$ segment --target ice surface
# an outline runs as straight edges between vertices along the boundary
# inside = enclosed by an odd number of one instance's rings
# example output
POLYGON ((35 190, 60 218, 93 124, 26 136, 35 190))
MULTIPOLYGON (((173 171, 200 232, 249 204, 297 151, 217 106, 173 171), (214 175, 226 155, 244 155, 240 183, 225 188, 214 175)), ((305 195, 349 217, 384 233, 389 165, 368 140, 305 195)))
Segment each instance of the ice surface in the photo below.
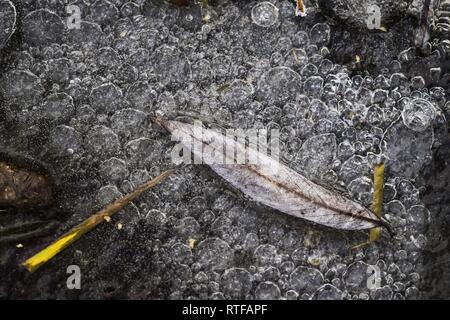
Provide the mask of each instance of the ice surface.
MULTIPOLYGON (((436 226, 435 208, 425 206, 422 199, 424 182, 422 178, 432 160, 433 149, 446 133, 446 121, 442 111, 447 109, 444 89, 427 87, 428 74, 406 72, 408 61, 386 61, 390 68, 378 74, 349 69, 335 62, 336 29, 315 10, 300 20, 294 17, 294 5, 288 1, 252 2, 226 0, 200 11, 198 7, 180 8, 152 0, 132 2, 120 1, 78 2, 84 15, 79 29, 66 29, 62 23, 67 14, 62 3, 31 2, 23 10, 23 43, 13 47, 0 77, 1 113, 0 134, 2 143, 9 143, 49 164, 64 182, 64 212, 70 218, 60 231, 65 231, 103 203, 129 191, 173 165, 168 156, 172 145, 169 136, 148 120, 154 112, 171 119, 184 113, 224 127, 280 129, 282 158, 287 165, 367 206, 371 205, 373 165, 382 157, 386 158, 385 200, 383 213, 396 232, 396 237, 349 254, 348 248, 365 240, 363 233, 345 233, 311 224, 259 206, 232 189, 202 165, 185 168, 130 206, 132 221, 123 224, 125 233, 97 230, 86 241, 80 240, 81 261, 98 261, 84 280, 94 290, 82 294, 88 297, 105 295, 97 277, 108 277, 104 285, 117 287, 117 291, 131 297, 176 298, 353 299, 416 298, 422 289, 414 274, 420 272, 423 250, 440 242, 436 226), (365 281, 367 264, 378 264, 384 273, 382 287, 370 292, 365 281), (138 289, 134 282, 142 282, 145 289, 138 289), (119 288, 118 282, 131 285, 119 288)), ((56 285, 45 278, 39 287, 56 285)), ((68 251, 61 259, 67 262, 73 255, 68 251)), ((8 255, 3 261, 12 260, 18 255, 8 255)), ((49 266, 51 273, 60 264, 49 266)))

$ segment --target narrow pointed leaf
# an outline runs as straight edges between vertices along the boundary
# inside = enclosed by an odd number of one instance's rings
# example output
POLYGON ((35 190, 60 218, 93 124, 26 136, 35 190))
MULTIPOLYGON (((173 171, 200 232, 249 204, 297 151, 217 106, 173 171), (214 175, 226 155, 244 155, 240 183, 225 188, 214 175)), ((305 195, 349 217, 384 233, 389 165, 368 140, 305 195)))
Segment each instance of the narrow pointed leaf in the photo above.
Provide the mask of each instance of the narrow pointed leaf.
POLYGON ((208 129, 199 130, 193 125, 175 121, 169 121, 157 117, 152 120, 165 128, 172 134, 172 139, 180 142, 198 158, 203 159, 202 163, 209 165, 216 173, 235 187, 254 200, 282 212, 320 224, 338 229, 355 230, 371 229, 383 225, 381 219, 371 211, 360 204, 342 195, 333 192, 309 180, 297 172, 280 163, 269 156, 239 142, 214 130, 208 129), (233 164, 233 159, 227 158, 227 152, 224 152, 224 146, 234 145, 236 153, 245 153, 248 159, 259 159, 258 163, 233 164))

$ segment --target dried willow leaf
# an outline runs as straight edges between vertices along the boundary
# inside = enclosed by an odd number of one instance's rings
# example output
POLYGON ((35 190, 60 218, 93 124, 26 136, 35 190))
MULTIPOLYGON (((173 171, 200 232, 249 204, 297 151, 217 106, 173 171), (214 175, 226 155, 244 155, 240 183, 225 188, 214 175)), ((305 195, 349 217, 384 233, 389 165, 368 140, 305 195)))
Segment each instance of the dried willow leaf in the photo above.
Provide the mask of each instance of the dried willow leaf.
POLYGON ((173 140, 179 141, 199 159, 203 159, 203 163, 208 164, 215 172, 249 197, 258 202, 285 213, 327 226, 339 229, 352 230, 362 230, 386 225, 377 215, 360 204, 310 181, 300 174, 263 153, 257 151, 252 147, 247 146, 214 130, 207 129, 199 130, 193 125, 175 121, 167 121, 158 117, 152 120, 168 130, 172 135, 173 140), (227 154, 223 152, 223 145, 229 146, 234 144, 236 153, 243 153, 247 155, 246 159, 259 159, 256 164, 222 164, 225 163, 233 163, 233 159, 226 159, 227 154), (201 152, 206 148, 209 152, 201 152), (224 158, 229 161, 224 163, 224 158))

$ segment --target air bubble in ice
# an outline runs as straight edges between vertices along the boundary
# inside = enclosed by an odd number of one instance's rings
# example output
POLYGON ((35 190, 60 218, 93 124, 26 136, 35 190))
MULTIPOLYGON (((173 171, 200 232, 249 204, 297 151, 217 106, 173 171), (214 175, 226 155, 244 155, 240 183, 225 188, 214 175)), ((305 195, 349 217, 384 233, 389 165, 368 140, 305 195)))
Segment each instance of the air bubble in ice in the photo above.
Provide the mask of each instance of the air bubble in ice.
POLYGON ((256 259, 259 265, 263 266, 268 265, 279 264, 281 261, 281 257, 282 256, 278 255, 276 247, 272 245, 268 244, 264 244, 257 247, 254 253, 256 259))
POLYGON ((92 128, 87 134, 86 141, 88 150, 95 154, 99 156, 106 157, 113 155, 119 150, 120 144, 118 137, 110 128, 103 126, 99 125, 92 128))
POLYGON ((358 261, 350 265, 345 272, 343 276, 343 280, 347 287, 354 290, 358 290, 365 289, 367 285, 367 281, 368 273, 367 275, 368 265, 362 261, 358 261))
POLYGON ((106 83, 92 89, 89 99, 90 99, 91 106, 95 107, 99 112, 110 113, 115 111, 118 107, 121 102, 122 91, 118 87, 111 83, 106 83))
POLYGON ((230 299, 241 299, 245 298, 250 291, 252 287, 253 278, 251 274, 246 270, 242 268, 230 268, 225 271, 220 280, 225 296, 230 299))
POLYGON ((312 43, 319 45, 325 45, 329 42, 331 30, 329 25, 325 23, 318 23, 311 28, 310 35, 310 39, 312 43))
POLYGON ((124 147, 124 150, 127 157, 127 161, 131 164, 136 165, 141 165, 152 164, 158 161, 158 159, 161 155, 162 152, 161 147, 158 143, 153 140, 143 137, 129 141, 124 147))
POLYGON ((111 128, 120 136, 128 140, 138 138, 146 134, 148 130, 148 118, 144 112, 134 109, 128 108, 117 111, 111 118, 111 128))
POLYGON ((413 132, 400 121, 399 120, 387 129, 381 145, 383 153, 389 160, 389 164, 391 172, 401 177, 410 178, 415 177, 423 166, 432 158, 431 149, 433 138, 432 130, 426 130, 413 132))
POLYGON ((288 300, 297 300, 299 296, 299 294, 294 290, 288 290, 285 295, 287 301, 288 300))
POLYGON ((336 136, 333 134, 323 134, 311 137, 304 142, 300 151, 299 158, 300 166, 306 171, 305 173, 311 178, 320 178, 324 172, 331 168, 331 164, 336 154, 337 145, 336 144, 336 136))
POLYGON ((264 27, 269 27, 273 25, 278 22, 279 18, 279 11, 277 7, 268 1, 264 1, 257 4, 252 8, 251 16, 254 23, 259 26, 264 27))
POLYGON ((57 93, 49 95, 44 102, 37 111, 37 116, 39 120, 44 120, 49 121, 55 123, 63 123, 69 121, 72 116, 74 112, 74 106, 72 97, 65 93, 57 93))
POLYGON ((300 266, 293 271, 290 276, 290 283, 293 289, 299 293, 308 293, 310 294, 316 291, 324 282, 324 278, 321 272, 316 269, 300 266))
POLYGON ((377 289, 376 290, 374 294, 373 297, 374 300, 391 300, 393 295, 393 292, 390 286, 387 285, 377 289))
POLYGON ((311 299, 314 300, 342 300, 343 298, 343 294, 341 290, 330 284, 326 284, 322 286, 313 294, 313 295, 311 299))
POLYGON ((120 159, 113 157, 103 162, 100 166, 99 173, 106 181, 111 182, 120 182, 124 180, 128 177, 129 173, 126 162, 120 159))
POLYGON ((79 134, 76 130, 68 126, 62 125, 57 127, 50 133, 50 144, 55 151, 56 152, 61 155, 65 155, 76 152, 79 148, 81 139, 79 134))
POLYGON ((41 84, 41 79, 29 71, 19 70, 12 70, 2 76, 0 83, 0 94, 7 103, 17 103, 26 106, 32 105, 33 104, 40 100, 41 95, 44 93, 44 89, 41 84))
POLYGON ((198 222, 192 217, 186 217, 179 220, 174 227, 174 229, 178 235, 183 241, 187 241, 189 238, 194 239, 198 238, 199 234, 200 226, 198 222))
POLYGON ((285 66, 296 70, 306 65, 308 61, 308 57, 304 49, 302 49, 294 48, 288 52, 284 58, 285 59, 284 64, 285 66))
POLYGON ((322 77, 318 76, 310 76, 304 83, 304 90, 306 94, 317 97, 320 96, 322 89, 324 81, 322 77))
POLYGON ((118 190, 116 186, 110 185, 106 185, 108 186, 103 186, 98 192, 96 196, 96 200, 97 202, 100 206, 104 206, 111 203, 122 196, 122 193, 118 190))
POLYGON ((276 67, 271 69, 263 75, 258 84, 257 96, 261 102, 264 102, 270 104, 274 103, 275 104, 284 103, 294 99, 301 89, 301 79, 300 75, 291 69, 286 67, 276 67))
POLYGON ((347 184, 353 180, 357 178, 368 174, 371 168, 366 158, 359 155, 354 155, 344 162, 339 173, 340 178, 347 184))
POLYGON ((218 238, 208 238, 199 243, 197 249, 198 261, 203 267, 210 268, 213 270, 224 270, 228 264, 232 261, 233 257, 233 251, 226 242, 218 238))
POLYGON ((190 66, 189 62, 184 54, 178 49, 167 45, 164 45, 157 48, 154 52, 151 58, 153 62, 156 75, 159 81, 166 85, 169 84, 173 85, 178 84, 183 84, 190 78, 191 72, 190 66))
POLYGON ((318 73, 318 69, 314 64, 310 63, 309 63, 301 69, 300 73, 303 77, 307 78, 311 76, 315 75, 318 73))
POLYGON ((421 132, 425 131, 429 127, 430 127, 436 116, 436 111, 432 104, 429 101, 419 98, 411 101, 405 105, 402 112, 402 116, 403 122, 406 126, 412 130, 417 132, 421 132))
POLYGON ((231 107, 232 110, 236 110, 244 108, 251 102, 251 97, 254 91, 253 86, 248 83, 241 80, 235 80, 224 90, 222 92, 220 97, 220 101, 227 105, 231 107))
POLYGON ((408 211, 407 217, 409 225, 417 231, 425 231, 425 230, 429 223, 430 219, 430 214, 428 210, 423 206, 419 205, 416 205, 411 207, 408 211))
POLYGON ((367 177, 359 177, 352 181, 351 181, 347 187, 352 198, 357 200, 363 204, 365 205, 369 205, 371 203, 372 199, 372 193, 373 185, 372 180, 367 177))
POLYGON ((169 252, 172 259, 175 263, 186 263, 191 260, 192 256, 192 253, 189 247, 183 243, 177 242, 171 247, 169 252))
POLYGON ((382 109, 377 105, 372 105, 367 111, 366 117, 369 124, 376 126, 382 124, 384 120, 384 113, 382 109))
POLYGON ((267 281, 259 284, 255 291, 255 298, 259 300, 277 300, 280 298, 281 294, 279 287, 274 283, 269 281, 267 281))

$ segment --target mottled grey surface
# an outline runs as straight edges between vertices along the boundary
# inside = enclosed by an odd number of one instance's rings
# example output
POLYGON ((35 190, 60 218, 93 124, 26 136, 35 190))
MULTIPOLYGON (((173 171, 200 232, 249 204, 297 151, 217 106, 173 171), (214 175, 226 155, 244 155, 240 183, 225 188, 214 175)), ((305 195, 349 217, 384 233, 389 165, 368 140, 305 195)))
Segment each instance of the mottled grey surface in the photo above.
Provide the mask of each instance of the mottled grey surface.
POLYGON ((11 1, 7 0, 2 0, 0 3, 0 50, 4 47, 11 36, 15 30, 17 16, 16 15, 16 10, 14 5, 11 1))
POLYGON ((448 249, 446 245, 448 209, 446 157, 449 153, 445 115, 449 111, 445 90, 437 85, 446 83, 445 50, 436 40, 435 52, 422 56, 409 47, 413 20, 399 23, 387 34, 358 35, 378 50, 360 51, 351 32, 327 22, 307 1, 308 17, 296 19, 291 1, 272 1, 277 8, 276 20, 266 28, 252 22, 252 8, 261 1, 225 1, 201 11, 198 6, 178 8, 158 1, 73 1, 80 7, 83 20, 79 29, 68 29, 65 24, 67 15, 63 2, 23 0, 21 37, 12 53, 2 56, 0 145, 30 155, 46 163, 58 182, 57 209, 44 213, 1 213, 2 228, 16 220, 44 220, 47 215, 60 221, 59 235, 98 209, 172 166, 169 156, 172 144, 168 135, 149 122, 149 115, 156 112, 172 119, 177 114, 193 114, 205 122, 239 128, 279 128, 281 132, 283 161, 316 182, 341 191, 369 207, 373 190, 372 167, 381 155, 387 158, 384 214, 396 233, 368 247, 350 252, 349 248, 366 240, 366 232, 345 232, 314 225, 252 203, 203 166, 187 166, 114 217, 112 222, 99 226, 34 274, 28 274, 16 265, 54 239, 53 235, 23 242, 23 248, 16 247, 17 242, 0 245, 0 296, 11 298, 45 298, 224 299, 415 299, 421 297, 448 297, 448 249), (67 265, 78 264, 82 272, 82 290, 66 290, 67 265), (380 287, 372 290, 367 286, 369 265, 377 265, 381 272, 380 287), (362 62, 337 63, 340 50, 353 57, 360 55, 362 62), (431 78, 431 69, 441 68, 436 76, 431 78))
POLYGON ((414 0, 316 0, 323 13, 331 18, 352 28, 363 30, 369 30, 374 29, 377 24, 380 26, 387 27, 405 16, 413 1, 414 0), (379 19, 376 17, 377 13, 381 13, 379 19))

